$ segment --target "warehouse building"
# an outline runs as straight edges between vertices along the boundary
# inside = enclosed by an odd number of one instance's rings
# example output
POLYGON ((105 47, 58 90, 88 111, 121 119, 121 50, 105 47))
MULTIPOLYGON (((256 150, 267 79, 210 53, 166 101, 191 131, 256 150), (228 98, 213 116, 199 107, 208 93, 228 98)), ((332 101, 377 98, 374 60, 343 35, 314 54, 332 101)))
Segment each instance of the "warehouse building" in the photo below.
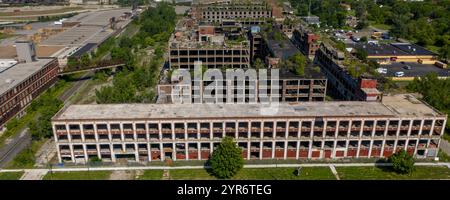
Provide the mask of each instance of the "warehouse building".
POLYGON ((401 149, 405 149, 410 154, 417 158, 436 158, 440 141, 444 132, 447 116, 426 105, 411 95, 404 95, 385 96, 382 102, 349 101, 345 102, 311 102, 274 104, 270 106, 266 104, 125 104, 105 105, 71 105, 61 110, 52 119, 52 123, 59 161, 76 162, 86 162, 89 158, 97 157, 105 161, 119 162, 125 160, 146 162, 168 160, 206 160, 225 136, 233 137, 242 151, 242 155, 246 160, 279 159, 330 159, 353 158, 373 158, 386 157, 401 149))
POLYGON ((214 22, 221 22, 224 20, 235 20, 236 22, 240 22, 244 24, 257 24, 264 23, 272 17, 272 11, 269 5, 265 1, 259 0, 249 2, 235 1, 225 2, 221 2, 205 3, 207 2, 195 3, 193 6, 193 10, 192 14, 195 18, 203 21, 214 22))
POLYGON ((290 102, 313 101, 325 101, 326 95, 327 80, 324 75, 307 68, 305 76, 299 76, 287 70, 280 70, 275 78, 271 76, 270 71, 267 77, 257 77, 257 79, 251 80, 242 78, 241 83, 234 79, 227 80, 224 72, 223 74, 224 78, 219 80, 216 76, 214 81, 208 80, 197 80, 193 79, 190 84, 185 84, 178 81, 174 81, 170 84, 162 84, 158 85, 158 98, 160 98, 160 102, 170 103, 174 103, 174 98, 180 97, 181 102, 175 101, 179 103, 235 103, 278 102, 290 102), (221 96, 218 92, 220 88, 224 88, 221 96), (206 94, 214 94, 211 96, 206 94))
POLYGON ((244 34, 242 27, 233 22, 222 23, 219 27, 208 23, 198 23, 191 20, 181 20, 177 26, 175 32, 171 37, 169 41, 169 64, 171 68, 194 69, 194 63, 197 61, 201 61, 203 65, 209 68, 220 68, 224 67, 233 68, 248 68, 250 65, 250 45, 248 40, 246 37, 242 37, 244 34))
POLYGON ((321 67, 322 71, 326 76, 328 80, 330 93, 337 98, 344 100, 369 101, 380 101, 382 97, 382 93, 377 88, 378 81, 370 76, 370 74, 365 74, 357 78, 352 77, 348 69, 343 63, 345 59, 345 53, 335 48, 328 42, 322 42, 316 54, 316 61, 321 67))
POLYGON ((0 68, 0 128, 3 128, 6 122, 15 116, 22 115, 23 111, 31 102, 34 99, 53 84, 54 84, 57 78, 59 68, 58 61, 54 58, 36 58, 36 55, 33 44, 29 42, 16 42, 16 45, 18 57, 18 62, 13 62, 0 68))

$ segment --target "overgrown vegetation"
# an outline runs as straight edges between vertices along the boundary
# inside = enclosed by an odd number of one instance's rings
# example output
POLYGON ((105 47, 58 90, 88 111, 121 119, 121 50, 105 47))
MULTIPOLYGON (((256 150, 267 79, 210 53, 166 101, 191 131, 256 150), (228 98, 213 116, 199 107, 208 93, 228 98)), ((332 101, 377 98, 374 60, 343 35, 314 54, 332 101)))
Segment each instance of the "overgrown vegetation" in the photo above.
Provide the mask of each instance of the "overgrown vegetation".
POLYGON ((305 67, 306 67, 308 63, 308 59, 303 54, 297 53, 289 58, 289 59, 282 61, 281 66, 283 68, 289 69, 291 71, 300 76, 305 76, 305 67))
POLYGON ((392 163, 392 167, 394 171, 400 174, 406 174, 411 175, 415 169, 414 163, 415 163, 413 156, 410 155, 403 149, 399 151, 390 156, 389 155, 388 162, 392 163))
POLYGON ((126 63, 126 67, 115 76, 112 85, 103 87, 96 91, 96 99, 97 103, 130 103, 137 102, 142 103, 153 102, 155 95, 153 89, 158 81, 160 68, 164 61, 163 55, 165 47, 171 34, 174 30, 176 19, 176 14, 173 7, 166 3, 159 3, 156 8, 150 8, 141 14, 140 18, 134 22, 140 29, 134 36, 130 38, 126 35, 118 39, 118 45, 111 49, 111 59, 121 59, 126 63), (140 63, 138 58, 139 52, 147 50, 149 48, 154 49, 153 55, 150 61, 140 63))
POLYGON ((224 137, 222 141, 218 146, 216 150, 214 150, 212 155, 210 159, 211 171, 213 175, 219 178, 224 179, 228 179, 232 177, 243 168, 244 162, 242 155, 242 151, 236 144, 232 137, 224 137))
POLYGON ((332 0, 324 1, 320 0, 290 0, 298 15, 304 16, 308 14, 308 7, 309 1, 311 1, 311 13, 320 17, 321 23, 336 28, 346 28, 345 21, 347 16, 352 15, 356 16, 359 20, 358 29, 368 25, 368 21, 375 25, 388 27, 392 36, 408 39, 417 44, 438 49, 441 59, 450 59, 450 24, 448 19, 450 18, 450 1, 407 1, 385 0, 374 1, 372 0, 332 0), (347 11, 341 4, 346 3, 351 6, 351 11, 347 11))
MULTIPOLYGON (((423 77, 419 78, 415 78, 412 82, 407 85, 406 88, 409 92, 418 92, 423 96, 422 99, 429 104, 443 113, 450 114, 450 79, 439 79, 437 73, 431 73, 423 77)), ((447 121, 446 129, 450 131, 450 121, 447 121)))

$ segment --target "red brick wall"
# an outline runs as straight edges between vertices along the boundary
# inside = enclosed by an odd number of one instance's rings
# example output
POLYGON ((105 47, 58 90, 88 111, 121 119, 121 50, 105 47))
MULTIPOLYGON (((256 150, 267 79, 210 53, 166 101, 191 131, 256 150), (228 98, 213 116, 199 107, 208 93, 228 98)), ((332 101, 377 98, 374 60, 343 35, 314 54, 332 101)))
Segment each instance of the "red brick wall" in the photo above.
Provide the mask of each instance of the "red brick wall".
POLYGON ((376 88, 377 86, 377 80, 371 79, 360 79, 360 88, 376 88))

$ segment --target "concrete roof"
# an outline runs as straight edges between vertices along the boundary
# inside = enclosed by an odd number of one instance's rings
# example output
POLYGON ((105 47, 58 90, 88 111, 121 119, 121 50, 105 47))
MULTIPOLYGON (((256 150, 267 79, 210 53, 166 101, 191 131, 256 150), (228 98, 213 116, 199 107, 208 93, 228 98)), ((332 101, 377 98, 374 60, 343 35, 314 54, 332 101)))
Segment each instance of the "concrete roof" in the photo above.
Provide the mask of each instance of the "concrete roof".
POLYGON ((39 71, 42 67, 46 65, 54 59, 38 59, 37 61, 29 63, 19 63, 0 73, 0 94, 2 94, 11 89, 15 87, 25 80, 27 78, 39 71), (10 83, 7 82, 12 82, 10 83))
POLYGON ((88 25, 105 26, 109 24, 109 19, 113 17, 118 18, 123 14, 126 12, 131 12, 131 9, 111 9, 113 10, 95 11, 81 13, 66 20, 66 22, 79 22, 83 25, 88 25))
POLYGON ((72 105, 62 110, 54 116, 53 120, 124 120, 142 119, 146 120, 173 119, 187 120, 199 118, 211 118, 215 119, 224 118, 258 118, 262 117, 266 118, 283 117, 295 118, 296 117, 352 117, 356 116, 381 117, 415 117, 426 116, 430 117, 442 115, 431 108, 421 103, 416 103, 417 99, 400 95, 395 96, 384 97, 383 103, 377 102, 347 101, 337 102, 313 102, 291 103, 280 103, 277 112, 271 113, 272 111, 267 104, 113 104, 91 105, 72 105))

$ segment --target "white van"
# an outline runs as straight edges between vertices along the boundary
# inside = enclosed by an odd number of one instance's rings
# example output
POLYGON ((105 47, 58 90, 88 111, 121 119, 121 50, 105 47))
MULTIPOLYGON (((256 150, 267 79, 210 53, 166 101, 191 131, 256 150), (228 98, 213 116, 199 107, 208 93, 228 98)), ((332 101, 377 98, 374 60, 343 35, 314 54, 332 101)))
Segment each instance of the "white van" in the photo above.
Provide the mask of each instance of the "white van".
POLYGON ((398 72, 396 72, 395 75, 397 77, 403 77, 404 76, 404 72, 400 71, 398 72))

